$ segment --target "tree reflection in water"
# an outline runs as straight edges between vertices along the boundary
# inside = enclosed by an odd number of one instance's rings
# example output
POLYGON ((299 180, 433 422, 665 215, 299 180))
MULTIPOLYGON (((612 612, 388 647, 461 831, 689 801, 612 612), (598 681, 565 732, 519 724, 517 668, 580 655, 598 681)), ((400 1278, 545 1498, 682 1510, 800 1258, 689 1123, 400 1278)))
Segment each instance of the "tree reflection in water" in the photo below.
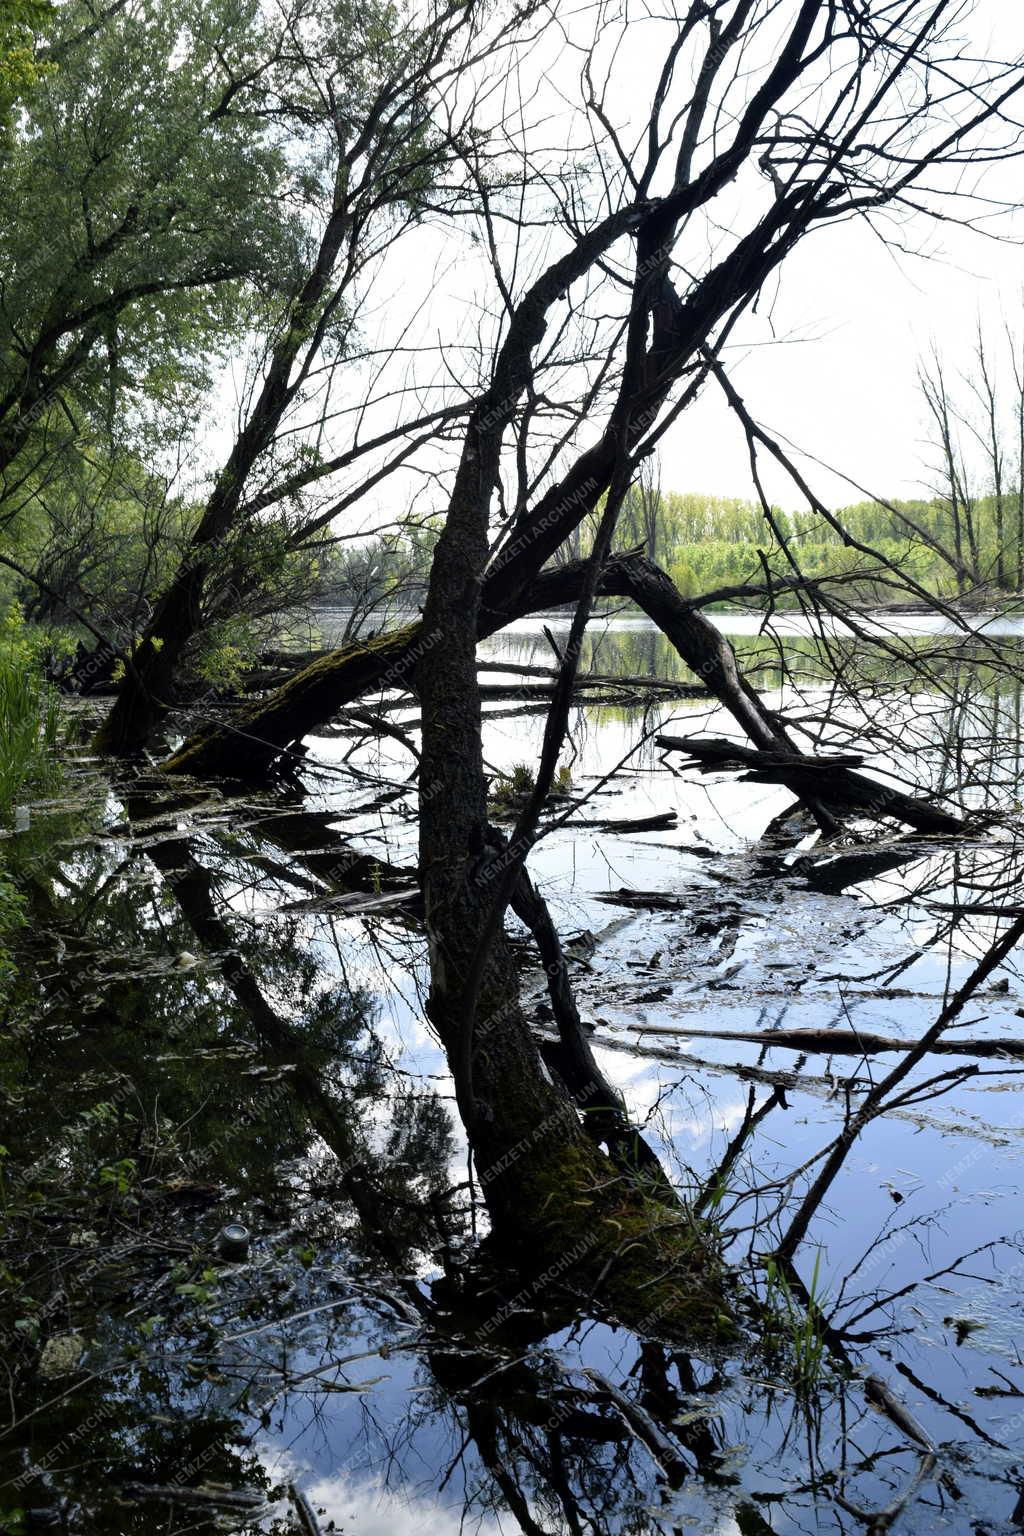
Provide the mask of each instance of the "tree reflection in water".
MULTIPOLYGON (((899 1058, 841 1060, 821 1044, 750 1043, 596 1036, 635 1064, 659 1060, 664 1166, 727 1244, 742 1335, 730 1349, 662 1337, 655 1303, 645 1328, 626 1328, 574 1280, 573 1255, 537 1274, 524 1253, 512 1264, 469 1176, 439 1052, 414 1024, 422 937, 412 881, 296 801, 170 796, 144 783, 128 786, 113 827, 86 809, 56 817, 18 848, 35 879, 33 943, 42 985, 17 997, 3 1043, 6 1228, 3 1321, 9 1387, 1 1505, 11 1530, 46 1509, 70 1531, 296 1530, 304 1519, 368 1529, 455 1528, 464 1513, 487 1529, 557 1532, 884 1530, 911 1509, 912 1529, 1020 1527, 1017 1409, 1024 1383, 1013 1340, 1021 1257, 1010 1220, 959 1224, 958 1185, 993 1149, 973 1142, 943 1164, 937 1201, 909 1204, 893 1166, 891 1207, 858 1250, 833 1238, 837 1220, 862 1231, 852 1204, 865 1170, 839 1164, 817 1197, 809 1240, 786 1244, 828 1147, 899 1058), (698 1071, 703 1084, 746 1082, 716 1156, 683 1167, 672 1131, 698 1071), (38 1367, 47 1341, 71 1335, 87 1346, 80 1370, 47 1380, 38 1367), (227 1267, 215 1259, 216 1232, 234 1217, 256 1234, 249 1263, 227 1267), (362 916, 343 903, 358 891, 370 902, 362 916)), ((805 898, 838 902, 854 937, 912 908, 921 949, 951 953, 958 934, 1008 906, 1019 887, 1019 847, 1004 835, 945 848, 912 840, 794 860, 784 847, 745 859, 743 884, 705 899, 717 955, 741 951, 770 908, 805 898)), ((876 1105, 878 1120, 929 1134, 930 1119, 952 1087, 1014 1084, 1015 1064, 940 1055, 876 1105)), ((835 992, 833 1025, 856 1029, 871 980, 835 992)), ((917 998, 897 1010, 908 1041, 922 1039, 936 1016, 917 998)), ((893 960, 881 989, 896 1000, 902 963, 893 960)), ((699 984, 700 946, 679 957, 699 984)), ((783 1009, 761 1023, 762 1034, 788 1027, 783 1009)), ((619 1000, 628 1011, 633 976, 621 975, 619 1000)), ((609 981, 595 959, 595 997, 609 981)))

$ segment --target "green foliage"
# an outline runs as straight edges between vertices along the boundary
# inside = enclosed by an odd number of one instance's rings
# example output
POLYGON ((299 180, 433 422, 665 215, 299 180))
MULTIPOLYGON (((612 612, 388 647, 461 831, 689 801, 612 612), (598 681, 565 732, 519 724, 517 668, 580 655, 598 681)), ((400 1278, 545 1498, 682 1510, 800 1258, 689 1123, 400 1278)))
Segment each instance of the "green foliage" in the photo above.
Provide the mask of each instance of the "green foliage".
POLYGON ((531 766, 525 763, 517 763, 512 766, 508 773, 498 777, 492 786, 491 793, 492 806, 497 812, 508 811, 518 807, 536 786, 535 773, 531 766))
MULTIPOLYGON (((664 493, 658 509, 657 559, 666 566, 683 595, 691 598, 734 586, 764 586, 767 577, 791 577, 797 573, 812 580, 843 580, 846 597, 862 604, 890 603, 914 597, 905 585, 907 577, 932 596, 953 597, 962 584, 942 551, 954 552, 956 540, 949 507, 940 497, 929 501, 865 502, 835 509, 834 515, 847 537, 816 514, 772 509, 771 523, 757 504, 736 499, 664 493)), ((1013 586, 1017 555, 1014 492, 999 510, 993 497, 978 498, 971 507, 978 548, 978 570, 971 583, 993 583, 998 561, 997 529, 1002 523, 1004 562, 1013 586)), ((625 518, 620 531, 619 548, 633 547, 638 541, 636 519, 625 518)), ((776 606, 795 607, 798 599, 783 592, 776 606)))
POLYGON ((208 630, 202 637, 195 667, 198 678, 216 690, 229 691, 236 687, 247 666, 252 664, 255 640, 250 627, 241 620, 227 621, 208 630))
MULTIPOLYGON (((8 943, 27 921, 27 902, 15 883, 4 871, 0 869, 0 1002, 8 995, 18 972, 8 943)), ((1 1156, 5 1149, 0 1149, 1 1156)))
POLYGON ((796 1297, 784 1270, 770 1257, 766 1262, 767 1297, 766 1306, 769 1318, 769 1332, 778 1334, 791 1352, 792 1379, 799 1394, 805 1395, 818 1385, 827 1361, 823 1309, 826 1294, 821 1287, 821 1250, 817 1249, 806 1304, 796 1297))
MULTIPOLYGON (((770 523, 759 504, 742 498, 660 491, 654 509, 644 512, 639 496, 631 492, 624 506, 615 542, 620 551, 642 546, 667 570, 684 597, 695 597, 733 586, 763 587, 767 577, 791 577, 797 572, 812 580, 842 580, 847 599, 866 605, 908 601, 907 577, 932 596, 953 597, 959 591, 955 572, 936 546, 952 551, 955 544, 950 509, 942 499, 882 503, 867 501, 835 509, 835 519, 848 532, 849 542, 817 514, 772 508, 770 523)), ((400 587, 413 594, 425 586, 434 539, 433 531, 420 529, 371 539, 325 561, 324 584, 338 598, 355 603, 371 587, 380 595, 400 587)), ((992 583, 997 568, 997 509, 994 497, 980 497, 971 505, 978 545, 979 579, 992 583)), ((1004 561, 1012 586, 1016 582, 1017 490, 1003 496, 1004 561)), ((590 517, 569 537, 558 558, 583 558, 589 553, 598 519, 590 517)), ((797 608, 798 598, 783 591, 775 601, 778 608, 797 608)))
POLYGON ((375 623, 387 616, 389 605, 407 605, 420 601, 424 592, 439 528, 431 524, 408 523, 397 531, 371 536, 357 544, 337 545, 324 551, 319 563, 317 587, 338 601, 350 604, 354 610, 350 632, 355 635, 371 615, 375 623))
MULTIPOLYGON (((496 815, 508 814, 519 809, 536 787, 536 780, 534 768, 525 762, 512 765, 508 773, 498 776, 491 787, 490 802, 492 812, 496 815)), ((551 793, 555 796, 565 796, 572 793, 571 767, 567 764, 561 764, 555 771, 551 793)))
POLYGON ((38 34, 48 29, 55 15, 55 7, 47 0, 5 0, 0 15, 0 149, 10 139, 12 107, 56 67, 50 62, 39 58, 36 47, 38 34))
MULTIPOLYGON (((55 696, 42 677, 37 644, 29 637, 20 610, 13 605, 0 625, 0 822, 8 819, 18 796, 28 790, 36 791, 53 785, 59 775, 54 753, 57 741, 59 716, 55 696)), ((27 902, 18 882, 3 865, 3 846, 0 842, 0 1001, 9 996, 18 974, 10 945, 27 920, 27 902)))
POLYGON ((275 294, 294 281, 305 234, 290 195, 294 177, 283 129, 259 110, 273 86, 274 35, 257 0, 162 0, 112 9, 98 27, 88 0, 68 0, 53 12, 52 49, 60 64, 28 93, 4 169, 4 218, 0 227, 0 268, 6 278, 0 328, 0 423, 5 454, 21 454, 31 464, 40 448, 46 477, 60 453, 86 459, 96 432, 140 447, 155 409, 170 412, 177 432, 209 383, 209 369, 275 294), (231 70, 238 77, 251 71, 255 83, 234 102, 237 111, 222 110, 231 70), (70 405, 76 429, 68 431, 69 414, 46 386, 48 373, 60 366, 62 401, 70 405))
POLYGON ((127 1157, 102 1166, 98 1172, 97 1178, 99 1185, 122 1197, 127 1196, 137 1178, 137 1165, 135 1159, 127 1157))
MULTIPOLYGON (((0 590, 31 604, 31 616, 73 621, 78 609, 122 650, 140 632, 186 551, 199 511, 176 487, 209 411, 213 380, 244 343, 252 345, 257 375, 271 355, 288 377, 296 349, 309 344, 335 363, 344 358, 354 320, 341 291, 367 259, 353 250, 319 289, 321 237, 351 197, 347 227, 373 250, 386 248, 397 227, 421 216, 452 153, 451 141, 433 126, 433 99, 422 87, 447 43, 447 26, 385 2, 355 6, 348 0, 304 0, 283 14, 257 0, 155 0, 109 7, 98 20, 91 0, 65 0, 51 12, 37 0, 13 0, 12 25, 49 14, 56 70, 39 79, 22 109, 7 161, 0 255, 5 297, 0 322, 0 466, 17 460, 22 471, 0 483, 0 518, 17 562, 40 580, 34 595, 5 572, 0 590), (338 147, 362 139, 356 168, 338 147)), ((314 554, 293 549, 298 492, 317 471, 320 451, 295 437, 272 441, 277 419, 264 421, 259 492, 282 483, 294 489, 244 521, 244 538, 221 537, 206 545, 195 584, 204 588, 201 624, 232 612, 281 613, 316 577, 314 554)), ((232 636, 218 635, 187 663, 205 681, 231 685, 246 649, 232 636)))
POLYGON ((59 716, 55 697, 42 678, 36 646, 27 634, 20 610, 13 606, 0 626, 0 818, 9 816, 16 797, 24 788, 39 788, 52 783, 56 772, 53 754, 57 739, 59 716))

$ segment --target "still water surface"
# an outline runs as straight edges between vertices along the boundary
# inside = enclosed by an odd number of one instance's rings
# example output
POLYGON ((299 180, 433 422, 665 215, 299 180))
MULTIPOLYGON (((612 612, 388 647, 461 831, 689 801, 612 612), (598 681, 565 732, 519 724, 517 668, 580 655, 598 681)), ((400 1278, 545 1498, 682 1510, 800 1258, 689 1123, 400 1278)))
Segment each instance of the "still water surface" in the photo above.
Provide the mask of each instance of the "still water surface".
MULTIPOLYGON (((1022 1204, 1024 981, 1016 956, 989 977, 952 1034, 1006 1044, 1004 1055, 945 1054, 922 1062, 910 1084, 952 1074, 871 1124, 855 1145, 796 1259, 801 1278, 844 1336, 844 1357, 804 1329, 806 1308, 757 1258, 770 1249, 850 1104, 899 1057, 773 1044, 772 1033, 802 1028, 918 1040, 1021 900, 1015 793, 1020 771, 1020 689, 999 672, 1024 626, 1001 620, 979 639, 907 619, 885 621, 907 653, 869 652, 855 635, 843 688, 828 683, 822 645, 784 618, 767 635, 743 615, 723 620, 771 703, 822 740, 865 747, 872 722, 896 727, 868 766, 934 791, 968 780, 964 803, 998 805, 1001 816, 970 841, 890 847, 889 869, 806 845, 769 857, 761 834, 790 798, 782 788, 685 770, 653 745, 654 730, 726 735, 731 722, 704 698, 578 708, 566 757, 582 818, 623 820, 674 811, 674 825, 650 832, 564 826, 541 841, 530 863, 575 957, 575 984, 598 1058, 681 1189, 703 1188, 734 1148, 712 1208, 741 1284, 768 1297, 778 1336, 685 1353, 579 1310, 550 1330, 542 1288, 496 1290, 491 1314, 463 1309, 459 1276, 487 1223, 468 1169, 444 1058, 424 1017, 425 953, 404 877, 416 855, 412 759, 393 738, 358 744, 346 729, 311 740, 304 794, 144 804, 135 785, 110 789, 84 751, 69 755, 67 788, 13 841, 12 854, 37 880, 34 986, 18 993, 0 1045, 6 1215, 0 1317, 8 1360, 0 1459, 0 1528, 120 1533, 303 1530, 292 1483, 324 1531, 379 1532, 854 1532, 908 1489, 927 1445, 937 1452, 897 1529, 1005 1533, 1024 1527, 1024 1208, 1022 1204), (254 1234, 248 1263, 227 1266, 216 1257, 216 1232, 234 1219, 254 1234), (881 1378, 921 1438, 878 1411, 867 1378, 881 1378), (914 673, 911 652, 937 643, 948 648, 930 683, 914 673), (491 1322, 511 1305, 524 1320, 516 1349, 491 1322), (81 1355, 57 1375, 48 1341, 71 1339, 81 1355), (600 1378, 637 1405, 638 1419, 624 1419, 600 1378), (372 1170, 379 1213, 360 1194, 360 1168, 372 1170), (346 881, 377 905, 353 913, 346 881), (995 786, 970 767, 997 759, 995 786)), ((584 665, 594 673, 685 678, 685 670, 647 621, 620 616, 598 624, 584 665)), ((495 777, 537 757, 543 716, 491 694, 484 751, 495 777)), ((482 648, 489 662, 549 666, 562 621, 525 620, 482 648)), ((539 972, 527 966, 525 988, 539 1031, 546 1027, 539 972)), ((327 643, 342 615, 320 616, 327 643)), ((411 707, 390 716, 415 730, 411 707)), ((519 677, 488 670, 491 687, 519 677)))

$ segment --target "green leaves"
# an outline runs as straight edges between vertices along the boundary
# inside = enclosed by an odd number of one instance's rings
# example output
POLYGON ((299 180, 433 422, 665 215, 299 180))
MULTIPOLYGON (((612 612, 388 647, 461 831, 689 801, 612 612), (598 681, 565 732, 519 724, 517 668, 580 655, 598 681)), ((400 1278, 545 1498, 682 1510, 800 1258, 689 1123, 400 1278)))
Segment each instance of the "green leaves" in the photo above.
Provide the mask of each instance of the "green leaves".
POLYGON ((97 1179, 101 1187, 107 1188, 120 1197, 127 1196, 137 1180, 137 1165, 135 1159, 127 1156, 115 1162, 101 1167, 98 1172, 97 1179))
POLYGON ((226 110, 231 53, 246 55, 247 70, 260 79, 260 56, 276 47, 254 4, 214 0, 207 6, 161 0, 119 10, 98 27, 85 0, 70 0, 54 14, 54 48, 61 66, 34 88, 4 170, 5 217, 0 235, 0 268, 5 272, 5 304, 0 326, 0 420, 25 419, 26 359, 31 351, 34 377, 63 370, 76 345, 83 347, 72 382, 79 408, 104 420, 107 386, 130 398, 153 384, 164 393, 177 378, 205 386, 205 364, 230 345, 245 320, 241 302, 246 283, 275 287, 294 270, 302 223, 287 201, 291 181, 283 128, 259 115, 264 91, 238 88, 226 110), (114 355, 98 344, 111 336, 110 321, 118 316, 114 355))
POLYGON ((8 136, 10 132, 10 115, 12 107, 55 68, 52 63, 38 57, 36 46, 37 36, 48 28, 56 14, 54 6, 47 0, 6 0, 0 18, 0 135, 8 136))
MULTIPOLYGON (((13 606, 0 626, 0 818, 6 819, 10 814, 16 797, 23 788, 39 788, 53 783, 57 772, 52 753, 56 744, 58 721, 56 699, 43 681, 38 657, 24 629, 20 611, 13 606)), ((19 923, 17 897, 0 882, 0 937, 6 927, 19 923)))

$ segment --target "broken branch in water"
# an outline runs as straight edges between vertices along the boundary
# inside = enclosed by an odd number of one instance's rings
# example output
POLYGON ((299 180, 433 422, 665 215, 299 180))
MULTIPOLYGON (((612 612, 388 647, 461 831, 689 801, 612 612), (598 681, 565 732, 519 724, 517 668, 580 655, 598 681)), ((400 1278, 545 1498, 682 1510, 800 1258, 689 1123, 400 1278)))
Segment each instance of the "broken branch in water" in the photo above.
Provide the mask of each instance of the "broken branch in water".
POLYGON ((703 770, 748 768, 744 778, 783 785, 803 800, 819 798, 838 814, 861 814, 874 818, 893 817, 919 830, 947 834, 964 833, 968 825, 961 819, 928 802, 852 771, 864 762, 860 756, 809 757, 801 753, 753 748, 722 738, 682 737, 660 734, 654 740, 664 752, 678 752, 698 762, 703 770))
MULTIPOLYGON (((639 1034, 667 1035, 687 1039, 702 1038, 749 1043, 764 1047, 781 1047, 798 1051, 863 1057, 870 1054, 916 1050, 921 1042, 851 1029, 824 1029, 802 1028, 762 1031, 734 1031, 639 1024, 631 1027, 639 1034)), ((929 1047, 931 1052, 988 1058, 1008 1057, 1013 1058, 1024 1057, 1024 1038, 993 1039, 973 1037, 957 1039, 939 1039, 929 1047)))
POLYGON ((582 1372, 602 1394, 607 1395, 632 1433, 644 1446, 666 1478, 674 1487, 687 1474, 688 1467, 675 1446, 646 1411, 599 1371, 586 1367, 582 1372))
POLYGON ((199 1505, 230 1511, 253 1510, 262 1508, 266 1501, 262 1494, 211 1488, 197 1488, 171 1484, 165 1485, 130 1482, 123 1485, 123 1492, 131 1498, 139 1500, 151 1499, 199 1505))
POLYGON ((305 1494, 298 1488, 294 1482, 290 1482, 287 1489, 289 1497, 295 1505, 297 1520, 305 1536, 321 1536, 321 1530, 315 1514, 305 1494))
POLYGON ((610 833, 669 830, 678 824, 678 815, 674 810, 643 817, 610 819, 600 818, 571 818, 565 824, 571 828, 591 828, 610 833))
POLYGON ((875 1512, 866 1511, 849 1501, 840 1492, 835 1495, 836 1501, 842 1508, 865 1524, 869 1536, 883 1536, 908 1506, 921 1486, 933 1473, 937 1464, 937 1457, 935 1451, 923 1451, 920 1456, 914 1472, 901 1492, 887 1505, 875 1512))
POLYGON ((991 946, 962 985, 942 1010, 929 1030, 878 1083, 872 1086, 857 1109, 852 1113, 831 1145, 821 1170, 806 1192, 788 1229, 777 1247, 775 1256, 779 1260, 792 1259, 807 1233, 810 1223, 863 1129, 873 1120, 886 1113, 891 1106, 894 1093, 953 1023, 971 998, 1024 937, 1024 918, 1018 918, 991 946))

